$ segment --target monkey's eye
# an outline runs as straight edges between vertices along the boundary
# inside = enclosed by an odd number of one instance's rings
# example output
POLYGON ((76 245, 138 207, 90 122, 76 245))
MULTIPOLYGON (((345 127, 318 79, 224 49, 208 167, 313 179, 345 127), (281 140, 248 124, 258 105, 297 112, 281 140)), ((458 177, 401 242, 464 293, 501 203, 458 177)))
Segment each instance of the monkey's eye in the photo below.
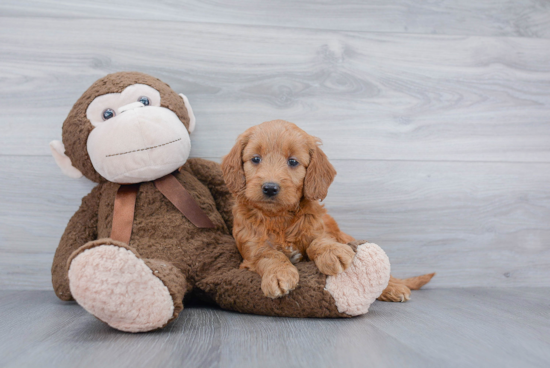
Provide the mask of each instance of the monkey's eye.
POLYGON ((255 164, 259 164, 261 161, 261 157, 257 156, 254 156, 251 160, 251 162, 255 164))
POLYGON ((149 98, 145 96, 141 96, 140 98, 139 96, 138 102, 141 102, 144 106, 148 106, 150 103, 149 98))
POLYGON ((102 113, 102 117, 104 121, 114 117, 116 114, 114 110, 110 108, 106 108, 102 113))
POLYGON ((296 159, 292 158, 291 157, 288 161, 288 165, 292 167, 294 167, 298 165, 299 163, 296 159))

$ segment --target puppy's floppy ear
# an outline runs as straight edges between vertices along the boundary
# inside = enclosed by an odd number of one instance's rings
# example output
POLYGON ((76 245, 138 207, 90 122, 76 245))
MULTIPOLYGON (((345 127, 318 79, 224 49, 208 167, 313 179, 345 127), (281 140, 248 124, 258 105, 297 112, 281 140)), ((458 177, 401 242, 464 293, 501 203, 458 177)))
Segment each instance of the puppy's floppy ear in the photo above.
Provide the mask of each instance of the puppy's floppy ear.
POLYGON ((237 193, 245 188, 246 180, 243 168, 242 153, 249 139, 249 135, 247 131, 238 137, 236 143, 228 154, 223 159, 221 166, 223 174, 224 180, 229 190, 233 193, 237 193))
POLYGON ((323 151, 319 147, 320 141, 317 140, 316 144, 310 149, 310 157, 311 157, 304 181, 304 196, 310 200, 323 200, 326 196, 328 192, 328 189, 333 180, 336 175, 336 171, 323 151))

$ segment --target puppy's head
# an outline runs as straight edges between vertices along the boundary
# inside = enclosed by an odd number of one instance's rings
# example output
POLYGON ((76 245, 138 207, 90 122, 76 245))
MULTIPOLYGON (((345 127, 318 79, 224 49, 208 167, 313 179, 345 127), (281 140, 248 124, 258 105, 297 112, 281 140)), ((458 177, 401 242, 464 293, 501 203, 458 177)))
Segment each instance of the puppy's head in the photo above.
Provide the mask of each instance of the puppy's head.
POLYGON ((222 167, 225 181, 230 191, 238 197, 244 197, 255 206, 264 209, 274 211, 295 208, 303 197, 312 200, 321 200, 326 197, 328 189, 336 174, 335 170, 324 153, 319 147, 320 141, 316 138, 309 135, 292 123, 280 120, 274 120, 250 128, 238 137, 237 142, 228 155, 223 158, 222 167))

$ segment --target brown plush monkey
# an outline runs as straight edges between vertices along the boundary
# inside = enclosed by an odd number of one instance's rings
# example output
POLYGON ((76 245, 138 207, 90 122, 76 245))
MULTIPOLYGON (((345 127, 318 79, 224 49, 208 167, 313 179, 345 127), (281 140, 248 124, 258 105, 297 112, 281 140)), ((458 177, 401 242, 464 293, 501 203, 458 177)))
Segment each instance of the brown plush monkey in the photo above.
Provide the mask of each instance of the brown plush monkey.
POLYGON ((352 265, 346 271, 334 277, 321 274, 312 262, 299 263, 300 280, 297 288, 281 298, 274 299, 266 298, 261 290, 261 278, 255 273, 238 268, 242 260, 231 235, 232 221, 231 215, 232 198, 224 183, 219 164, 201 159, 188 159, 190 148, 190 134, 195 126, 195 119, 187 98, 174 92, 168 85, 153 77, 138 72, 122 72, 109 75, 95 82, 77 101, 63 125, 63 142, 50 143, 54 157, 64 173, 75 178, 83 175, 98 184, 83 200, 80 208, 71 219, 56 251, 52 269, 53 286, 58 297, 63 300, 75 300, 93 315, 116 329, 132 332, 147 331, 163 327, 183 311, 183 296, 195 289, 194 295, 214 302, 223 308, 248 313, 281 316, 308 317, 346 317, 366 313, 369 306, 388 284, 389 262, 383 251, 374 244, 360 246, 352 265))

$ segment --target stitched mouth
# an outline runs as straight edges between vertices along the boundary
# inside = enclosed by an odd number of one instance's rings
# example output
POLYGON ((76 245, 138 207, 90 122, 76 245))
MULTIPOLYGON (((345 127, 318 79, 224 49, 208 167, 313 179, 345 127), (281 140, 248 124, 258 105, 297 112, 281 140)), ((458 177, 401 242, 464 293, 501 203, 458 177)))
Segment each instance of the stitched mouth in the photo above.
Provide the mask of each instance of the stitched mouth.
POLYGON ((180 138, 169 142, 158 145, 130 151, 119 153, 114 154, 106 155, 106 157, 110 157, 123 155, 132 153, 144 151, 153 149, 168 145, 182 140, 182 138, 180 138))

